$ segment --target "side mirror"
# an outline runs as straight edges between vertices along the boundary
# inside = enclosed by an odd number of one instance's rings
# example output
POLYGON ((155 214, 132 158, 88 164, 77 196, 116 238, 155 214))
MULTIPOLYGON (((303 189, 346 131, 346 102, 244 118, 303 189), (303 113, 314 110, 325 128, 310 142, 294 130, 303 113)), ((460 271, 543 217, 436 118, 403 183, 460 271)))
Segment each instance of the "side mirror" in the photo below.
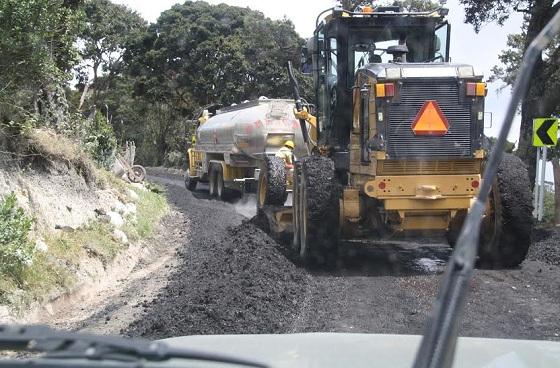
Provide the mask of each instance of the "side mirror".
POLYGON ((308 49, 305 45, 301 50, 301 64, 304 65, 306 63, 310 56, 309 55, 308 49))
POLYGON ((308 39, 306 45, 302 47, 301 54, 301 70, 304 75, 311 75, 313 71, 313 55, 317 53, 318 44, 317 43, 317 37, 314 36, 308 39))
POLYGON ((305 75, 312 75, 313 71, 313 67, 312 62, 313 61, 309 60, 303 63, 302 64, 302 73, 305 75))
POLYGON ((309 55, 308 47, 304 46, 301 51, 301 70, 304 75, 307 75, 312 74, 313 67, 312 62, 312 58, 310 54, 309 55))

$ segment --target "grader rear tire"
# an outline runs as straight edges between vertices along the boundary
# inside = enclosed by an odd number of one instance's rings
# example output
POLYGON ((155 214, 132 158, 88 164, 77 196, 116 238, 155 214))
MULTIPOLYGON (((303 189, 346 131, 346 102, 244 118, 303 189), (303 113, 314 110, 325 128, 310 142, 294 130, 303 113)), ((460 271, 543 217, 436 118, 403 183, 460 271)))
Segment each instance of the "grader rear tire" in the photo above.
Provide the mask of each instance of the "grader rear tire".
POLYGON ((301 184, 294 202, 298 215, 293 218, 299 222, 293 226, 299 230, 299 249, 300 259, 309 265, 318 265, 331 266, 336 263, 338 252, 339 230, 339 189, 335 175, 334 162, 328 158, 320 156, 311 156, 301 159, 301 184))
MULTIPOLYGON (((497 178, 492 187, 489 197, 486 213, 481 225, 478 258, 478 265, 484 268, 509 268, 517 266, 524 261, 532 240, 533 219, 532 214, 532 198, 527 170, 522 161, 516 156, 509 154, 505 154, 498 169, 497 178)), ((452 221, 447 235, 450 246, 455 246, 459 236, 462 224, 466 216, 466 212, 460 212, 452 221)))
POLYGON ((287 193, 286 189, 287 181, 285 162, 281 158, 275 157, 266 157, 259 176, 259 181, 257 189, 257 201, 259 209, 267 205, 272 205, 279 206, 284 205, 287 198, 287 193))
POLYGON ((490 195, 490 203, 489 210, 481 226, 481 243, 479 251, 479 262, 482 267, 497 268, 508 268, 517 266, 524 261, 532 240, 533 221, 532 210, 532 197, 527 169, 521 159, 511 154, 505 154, 498 170, 497 179, 492 188, 490 195))

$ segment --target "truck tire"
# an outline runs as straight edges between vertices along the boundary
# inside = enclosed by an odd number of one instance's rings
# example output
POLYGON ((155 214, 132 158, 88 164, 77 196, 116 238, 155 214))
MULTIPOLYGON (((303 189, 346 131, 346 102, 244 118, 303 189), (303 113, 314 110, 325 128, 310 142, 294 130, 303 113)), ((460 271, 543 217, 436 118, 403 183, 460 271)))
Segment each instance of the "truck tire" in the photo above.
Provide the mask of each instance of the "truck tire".
POLYGON ((285 202, 288 194, 286 190, 287 181, 285 163, 281 158, 275 157, 266 157, 263 164, 263 167, 260 172, 257 190, 257 203, 259 209, 267 205, 283 206, 285 202))
MULTIPOLYGON (((521 159, 511 154, 505 154, 498 169, 497 177, 490 192, 486 213, 481 225, 478 258, 479 266, 485 268, 509 268, 517 266, 524 261, 532 240, 533 221, 532 210, 532 197, 527 170, 521 159)), ((447 236, 451 246, 455 245, 458 239, 462 224, 466 216, 466 212, 459 212, 451 222, 447 236)))
POLYGON ((129 180, 133 183, 140 183, 145 180, 146 175, 146 171, 144 167, 140 165, 133 165, 127 174, 129 180))
POLYGON ((198 183, 198 179, 190 176, 190 171, 188 168, 185 175, 185 186, 188 191, 195 191, 198 183))
POLYGON ((329 158, 321 156, 309 156, 301 160, 300 189, 295 200, 298 213, 296 226, 299 230, 299 251, 300 259, 309 265, 333 266, 336 262, 338 252, 339 230, 339 189, 335 174, 334 162, 329 158))
POLYGON ((219 199, 224 200, 226 199, 226 194, 227 190, 225 187, 224 179, 223 174, 223 169, 221 165, 215 165, 217 166, 216 173, 216 195, 219 199))
POLYGON ((209 187, 209 194, 212 198, 213 197, 217 195, 217 167, 216 165, 212 165, 210 166, 209 175, 209 179, 208 183, 209 187))

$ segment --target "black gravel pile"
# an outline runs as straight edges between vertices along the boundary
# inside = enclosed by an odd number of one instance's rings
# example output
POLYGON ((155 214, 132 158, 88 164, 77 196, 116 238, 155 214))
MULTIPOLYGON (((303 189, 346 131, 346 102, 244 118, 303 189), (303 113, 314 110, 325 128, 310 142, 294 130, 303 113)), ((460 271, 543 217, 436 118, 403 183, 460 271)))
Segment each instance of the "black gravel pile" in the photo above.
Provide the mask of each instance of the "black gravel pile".
POLYGON ((543 229, 536 231, 537 235, 537 240, 529 249, 528 259, 539 261, 554 265, 560 265, 560 228, 556 227, 548 230, 543 229))
POLYGON ((146 305, 146 315, 132 324, 124 334, 156 338, 187 335, 212 334, 283 333, 290 331, 307 283, 306 273, 298 268, 283 255, 280 246, 254 225, 247 221, 242 225, 228 229, 221 241, 198 244, 185 250, 186 262, 172 279, 170 283, 156 299, 146 305))

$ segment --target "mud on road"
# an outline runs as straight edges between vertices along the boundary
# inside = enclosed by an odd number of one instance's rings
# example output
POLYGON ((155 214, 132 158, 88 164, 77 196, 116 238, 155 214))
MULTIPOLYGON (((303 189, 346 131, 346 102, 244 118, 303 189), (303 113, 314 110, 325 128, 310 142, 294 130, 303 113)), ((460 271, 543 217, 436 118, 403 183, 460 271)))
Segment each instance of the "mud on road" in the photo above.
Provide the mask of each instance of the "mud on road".
MULTIPOLYGON (((158 287, 149 287, 156 275, 148 275, 125 290, 109 307, 99 310, 93 318, 80 325, 91 330, 154 338, 199 334, 282 333, 321 331, 412 334, 421 334, 426 316, 436 295, 445 265, 451 251, 449 247, 437 240, 426 240, 421 245, 402 242, 357 242, 345 244, 337 269, 308 271, 292 261, 286 248, 273 240, 243 215, 251 215, 250 203, 227 203, 209 199, 204 189, 192 193, 185 191, 181 177, 168 176, 151 178, 166 186, 168 199, 180 221, 166 220, 168 224, 182 229, 165 228, 156 241, 163 254, 175 248, 172 267, 166 268, 165 282, 159 281, 158 287), (117 306, 132 295, 144 295, 143 300, 135 303, 131 310, 117 306), (142 292, 146 287, 153 292, 142 292)), ((557 230, 548 234, 530 252, 529 258, 520 268, 511 270, 476 270, 460 335, 507 338, 560 340, 560 286, 560 266, 556 264, 558 252, 554 247, 560 234, 557 230)))

